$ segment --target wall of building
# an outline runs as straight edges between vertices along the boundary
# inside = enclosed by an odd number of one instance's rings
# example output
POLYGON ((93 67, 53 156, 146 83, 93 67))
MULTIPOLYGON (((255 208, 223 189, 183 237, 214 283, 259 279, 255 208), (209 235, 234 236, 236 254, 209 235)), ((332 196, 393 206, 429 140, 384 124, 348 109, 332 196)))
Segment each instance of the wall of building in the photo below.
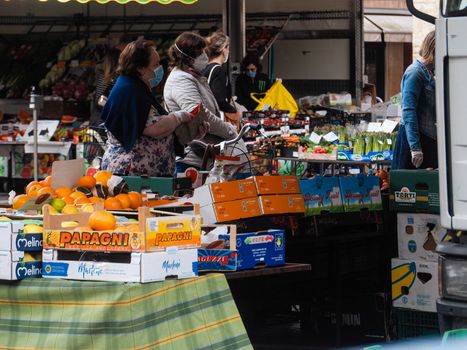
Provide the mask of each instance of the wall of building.
MULTIPOLYGON (((414 18, 413 23, 413 58, 414 60, 419 56, 418 53, 420 49, 420 46, 427 33, 435 29, 434 25, 428 23, 424 21, 414 18)), ((414 0, 414 3, 417 9, 424 12, 432 15, 438 17, 439 11, 439 0, 414 0)))

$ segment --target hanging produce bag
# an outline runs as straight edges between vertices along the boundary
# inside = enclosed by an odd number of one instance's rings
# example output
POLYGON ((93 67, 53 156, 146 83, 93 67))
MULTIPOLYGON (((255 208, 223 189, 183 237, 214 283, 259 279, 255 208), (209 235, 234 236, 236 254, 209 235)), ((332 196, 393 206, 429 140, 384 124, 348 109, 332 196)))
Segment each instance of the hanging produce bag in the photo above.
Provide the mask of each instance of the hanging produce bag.
POLYGON ((255 101, 259 103, 255 110, 260 111, 270 108, 280 110, 288 110, 290 113, 290 117, 293 119, 298 111, 298 107, 296 101, 290 93, 284 86, 281 79, 277 79, 270 89, 266 92, 264 97, 260 99, 256 97, 257 93, 251 93, 251 98, 255 101))

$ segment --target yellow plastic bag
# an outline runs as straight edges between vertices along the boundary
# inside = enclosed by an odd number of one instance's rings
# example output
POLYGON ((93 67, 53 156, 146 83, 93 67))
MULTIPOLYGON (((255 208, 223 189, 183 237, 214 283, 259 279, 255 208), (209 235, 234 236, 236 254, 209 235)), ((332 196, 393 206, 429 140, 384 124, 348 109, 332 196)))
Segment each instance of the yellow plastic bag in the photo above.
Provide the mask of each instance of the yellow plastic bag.
POLYGON ((290 113, 290 117, 294 118, 298 111, 298 107, 296 101, 287 89, 285 88, 280 79, 277 79, 270 89, 266 92, 264 97, 260 99, 256 97, 257 93, 251 93, 251 98, 255 101, 259 103, 255 110, 257 111, 261 111, 269 108, 281 110, 288 110, 290 113))

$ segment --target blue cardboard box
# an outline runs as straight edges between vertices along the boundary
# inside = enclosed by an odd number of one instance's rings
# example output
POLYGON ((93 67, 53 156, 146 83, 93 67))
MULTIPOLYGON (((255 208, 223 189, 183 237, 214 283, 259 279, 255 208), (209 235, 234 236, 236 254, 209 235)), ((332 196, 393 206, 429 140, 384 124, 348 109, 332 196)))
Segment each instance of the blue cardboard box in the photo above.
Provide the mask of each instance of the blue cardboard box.
MULTIPOLYGON (((237 270, 242 270, 251 269, 258 265, 264 265, 269 267, 283 265, 285 264, 285 234, 284 230, 270 230, 258 232, 238 234, 236 239, 237 259, 237 270)), ((220 235, 219 238, 224 239, 227 243, 225 244, 230 244, 231 235, 220 235)))
POLYGON ((356 176, 341 177, 339 180, 342 194, 342 199, 345 212, 357 212, 363 209, 374 211, 383 209, 382 204, 379 180, 376 176, 367 176, 363 174, 360 174, 356 176))
POLYGON ((308 216, 319 215, 324 212, 328 212, 335 213, 344 211, 343 206, 340 186, 338 177, 329 177, 317 176, 313 178, 305 180, 300 180, 300 189, 305 201, 305 215, 308 216))

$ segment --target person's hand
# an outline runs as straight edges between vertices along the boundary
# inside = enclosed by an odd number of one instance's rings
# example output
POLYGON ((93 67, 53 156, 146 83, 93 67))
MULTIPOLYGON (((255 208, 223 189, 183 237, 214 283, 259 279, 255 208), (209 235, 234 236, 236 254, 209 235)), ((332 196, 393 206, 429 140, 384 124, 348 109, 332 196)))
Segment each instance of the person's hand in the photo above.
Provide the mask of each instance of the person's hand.
POLYGON ((198 134, 196 137, 196 139, 200 139, 204 138, 204 137, 209 131, 210 126, 209 122, 204 121, 199 127, 198 130, 198 134))
POLYGON ((421 151, 411 151, 412 163, 413 164, 415 168, 419 168, 422 165, 423 161, 423 152, 421 151))
POLYGON ((184 111, 181 110, 181 111, 172 112, 168 115, 175 119, 177 126, 178 126, 184 123, 188 123, 192 121, 195 117, 194 115, 188 112, 184 111))

